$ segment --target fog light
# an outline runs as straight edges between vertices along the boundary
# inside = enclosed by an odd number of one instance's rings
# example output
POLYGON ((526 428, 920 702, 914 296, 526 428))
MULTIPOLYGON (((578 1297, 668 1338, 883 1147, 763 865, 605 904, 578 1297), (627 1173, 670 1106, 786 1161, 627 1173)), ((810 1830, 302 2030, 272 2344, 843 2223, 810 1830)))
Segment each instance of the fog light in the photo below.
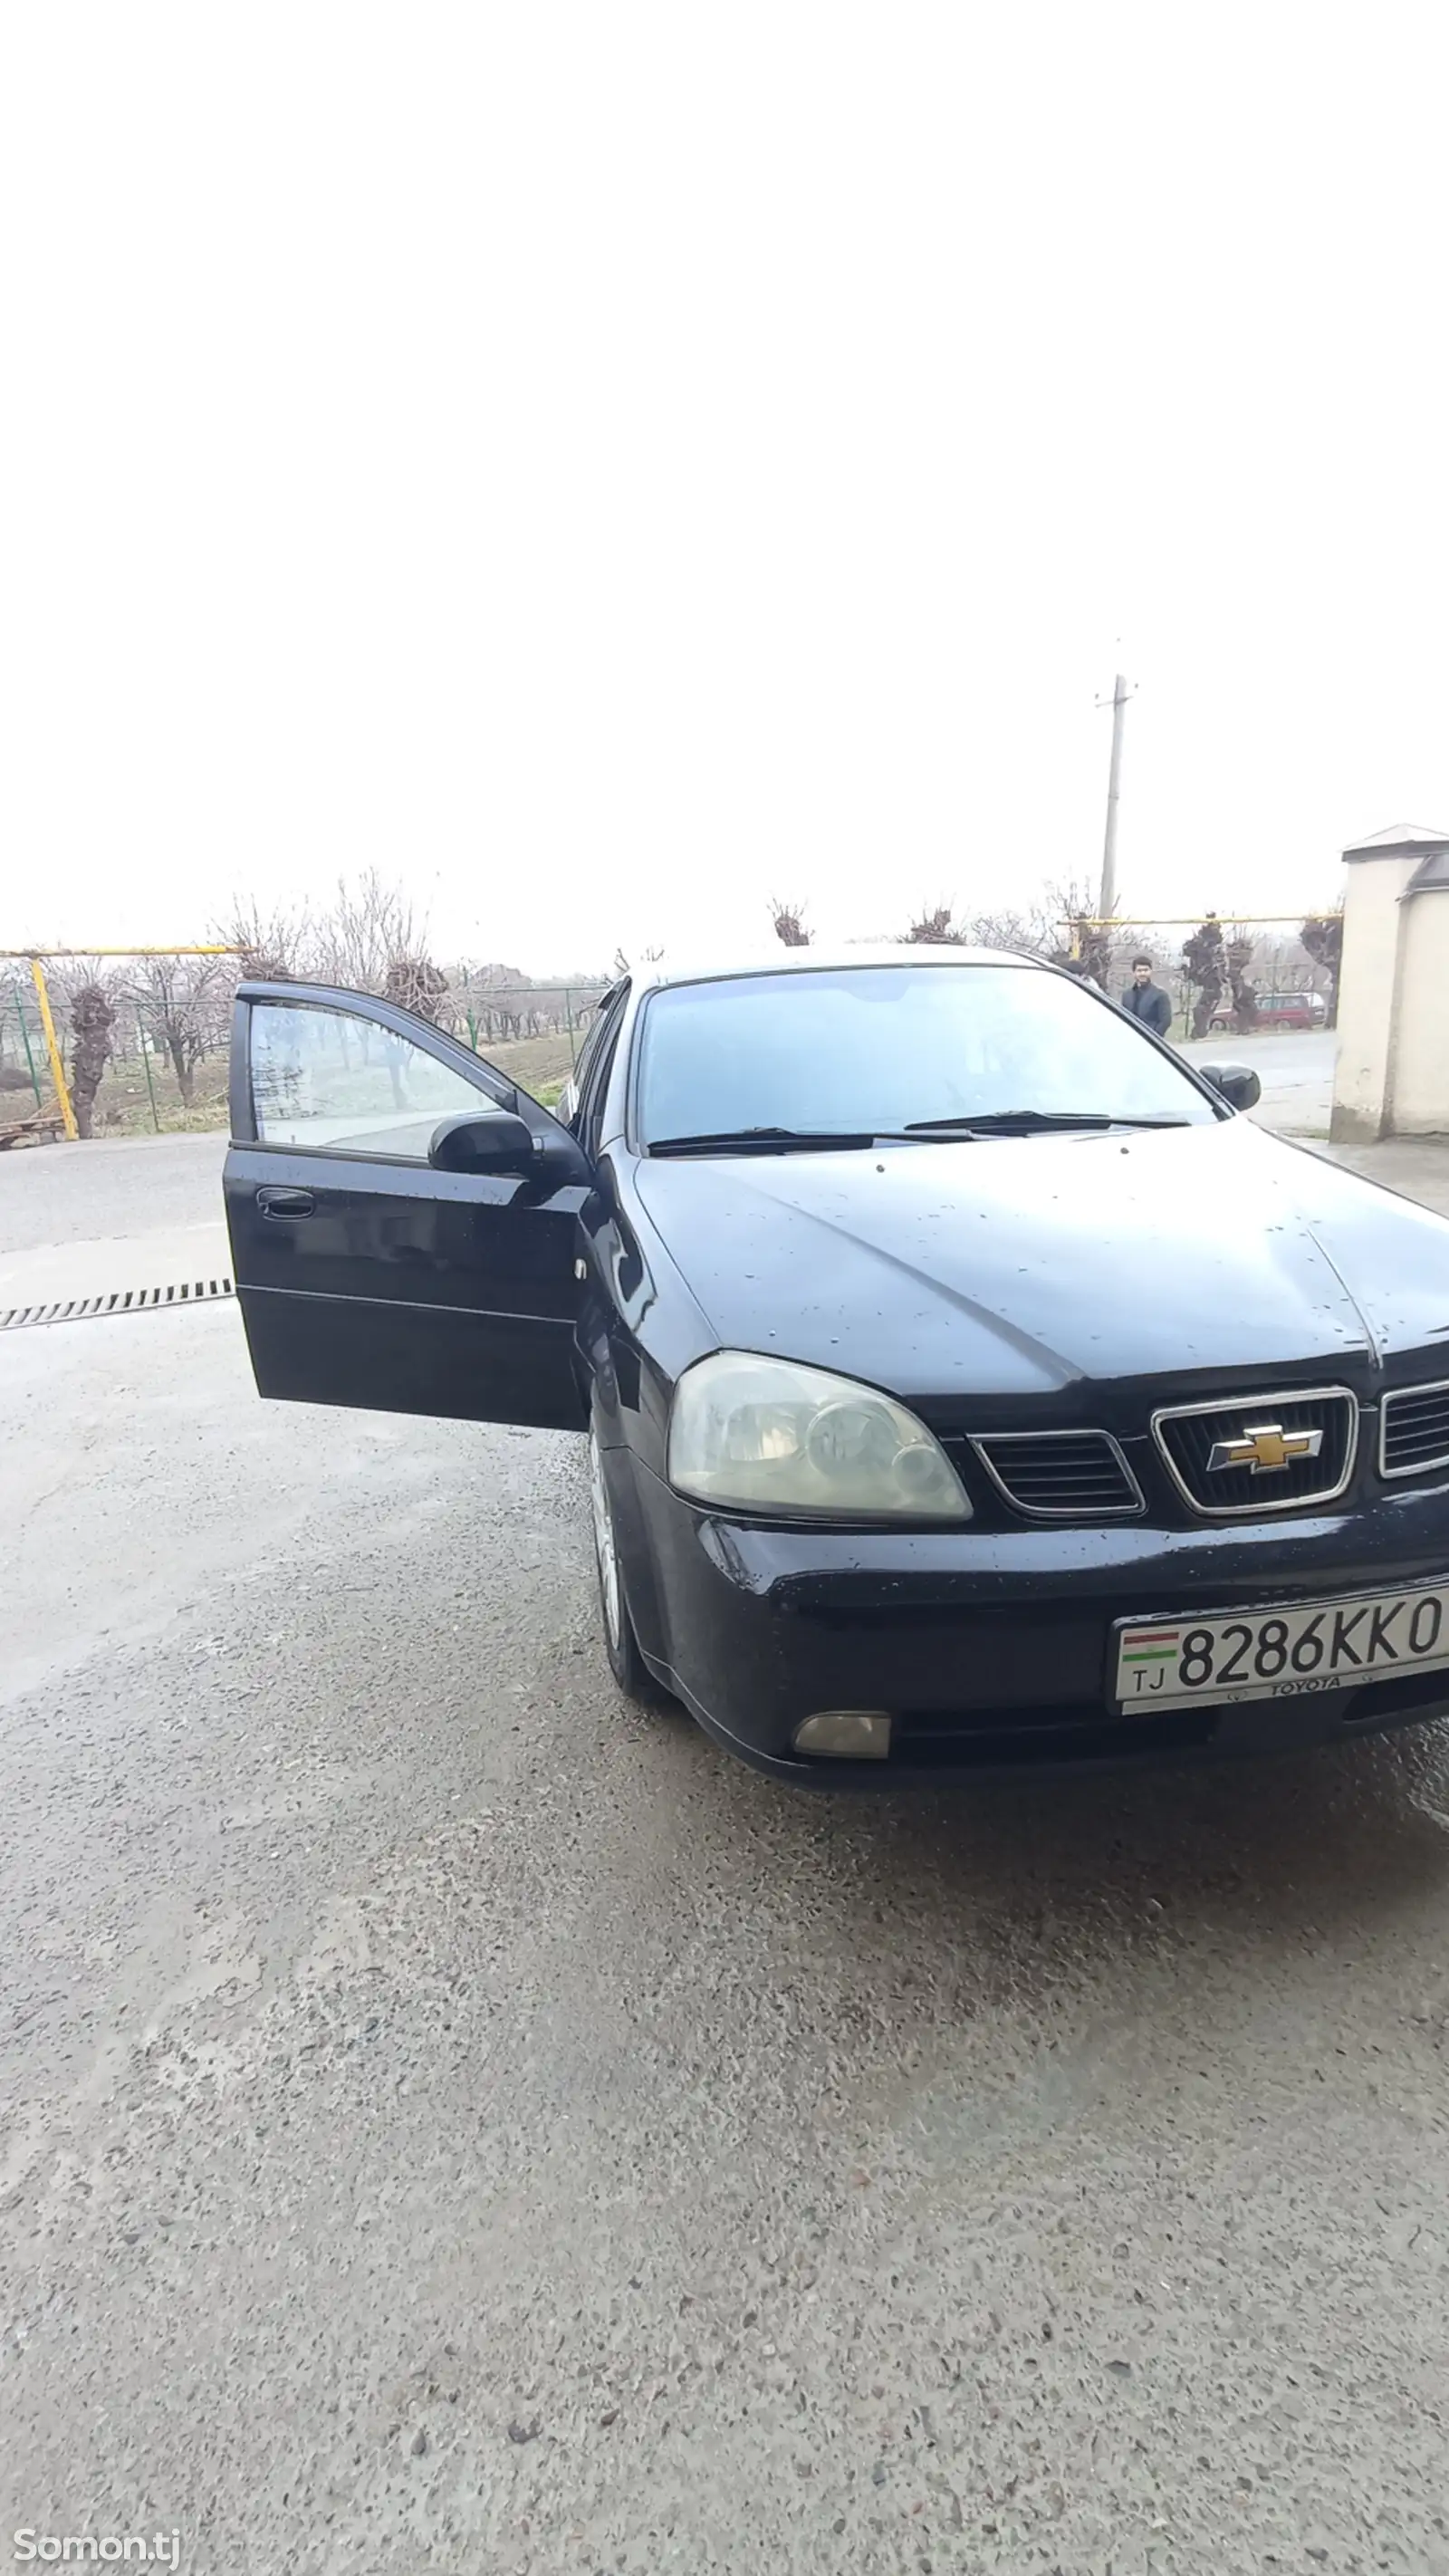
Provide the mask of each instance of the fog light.
POLYGON ((796 1751, 840 1757, 883 1760, 889 1756, 893 1718, 884 1711, 840 1709, 814 1713, 798 1726, 793 1739, 796 1751))

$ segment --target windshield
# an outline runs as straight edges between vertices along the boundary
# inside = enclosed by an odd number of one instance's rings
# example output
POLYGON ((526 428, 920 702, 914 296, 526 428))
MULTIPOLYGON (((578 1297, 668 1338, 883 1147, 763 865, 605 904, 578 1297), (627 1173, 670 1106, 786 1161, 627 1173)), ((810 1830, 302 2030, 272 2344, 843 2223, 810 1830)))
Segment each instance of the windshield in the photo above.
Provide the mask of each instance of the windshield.
POLYGON ((810 970, 665 987, 650 997, 643 1017, 639 1126, 645 1143, 758 1129, 883 1134, 919 1123, 1018 1114, 1212 1123, 1215 1113, 1208 1099, 1134 1026, 1064 976, 1016 966, 904 964, 900 966, 810 970))

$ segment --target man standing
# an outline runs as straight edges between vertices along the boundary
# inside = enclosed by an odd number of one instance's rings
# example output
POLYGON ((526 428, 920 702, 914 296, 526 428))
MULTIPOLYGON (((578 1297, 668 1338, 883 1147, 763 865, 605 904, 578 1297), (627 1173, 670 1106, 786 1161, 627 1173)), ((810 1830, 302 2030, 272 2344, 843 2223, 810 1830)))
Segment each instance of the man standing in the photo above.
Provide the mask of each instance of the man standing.
POLYGON ((1159 1036, 1166 1037, 1172 1021, 1173 1008, 1169 994, 1152 981, 1152 960, 1143 954, 1133 960, 1132 982, 1122 996, 1122 1006, 1159 1036))

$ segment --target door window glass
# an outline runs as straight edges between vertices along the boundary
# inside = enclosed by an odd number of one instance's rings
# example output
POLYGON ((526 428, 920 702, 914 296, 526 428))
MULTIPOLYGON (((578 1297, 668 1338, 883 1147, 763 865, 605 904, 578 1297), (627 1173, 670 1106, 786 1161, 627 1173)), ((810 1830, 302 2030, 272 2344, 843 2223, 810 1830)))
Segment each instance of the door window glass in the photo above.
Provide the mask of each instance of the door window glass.
POLYGON ((592 1026, 587 1033, 572 1074, 573 1085, 577 1096, 581 1099, 586 1089, 592 1068, 608 1024, 613 1000, 612 994, 605 994, 602 998, 592 1026))
POLYGON ((591 1055, 586 1072, 580 1065, 580 1094, 575 1129, 589 1152, 597 1153, 602 1110, 628 994, 627 984, 611 999, 599 1025, 598 1042, 591 1055))
POLYGON ((352 1013, 311 1006, 265 1002, 252 1005, 250 1046, 252 1089, 258 1140, 270 1144, 426 1161, 430 1139, 440 1119, 487 1110, 489 1094, 424 1049, 376 1021, 352 1013))

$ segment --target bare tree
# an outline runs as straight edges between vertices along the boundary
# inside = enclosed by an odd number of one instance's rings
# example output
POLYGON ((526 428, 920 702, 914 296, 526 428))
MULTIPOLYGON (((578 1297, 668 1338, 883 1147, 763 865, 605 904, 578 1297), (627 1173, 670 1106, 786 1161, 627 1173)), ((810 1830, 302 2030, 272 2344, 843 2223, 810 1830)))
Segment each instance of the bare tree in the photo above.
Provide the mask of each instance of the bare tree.
POLYGON ((215 925, 215 937, 240 953, 239 973, 250 979, 276 981, 305 979, 309 970, 308 950, 313 930, 306 909, 293 913, 281 908, 265 915, 254 898, 233 897, 227 919, 215 925))
POLYGON ((47 965, 47 978, 63 1054, 69 1058, 69 1085, 79 1133, 88 1139, 92 1134, 96 1095, 112 1053, 118 978, 96 957, 56 958, 47 965))
POLYGON ((805 904, 791 900, 771 897, 769 903, 772 924, 778 939, 788 947, 802 947, 811 944, 812 934, 804 925, 805 904))
POLYGON ((923 905, 898 944, 967 944, 967 932, 954 924, 952 906, 939 902, 930 908, 923 905))
POLYGON ((1336 1026, 1342 963, 1343 933, 1343 913, 1341 907, 1326 915, 1314 916, 1304 920, 1299 935, 1303 947, 1314 964, 1322 970, 1328 981, 1326 1022, 1329 1027, 1336 1026))
POLYGON ((1208 1034, 1222 993, 1227 967, 1221 924, 1215 915, 1210 914, 1185 942, 1181 954, 1189 991, 1191 1012, 1190 1031, 1193 1038, 1200 1039, 1208 1034))
POLYGON ((385 988, 388 969, 396 960, 419 957, 425 949, 426 924, 399 885, 385 882, 374 868, 351 880, 339 878, 335 902, 313 925, 313 947, 318 980, 380 995, 385 988))
POLYGON ((183 1104, 189 1109, 193 1103, 196 1066, 208 1052, 221 1046, 227 996, 234 978, 233 960, 217 957, 157 956, 137 960, 135 971, 124 987, 156 1047, 169 1058, 183 1104))
POLYGON ((69 996, 69 1017, 74 1039, 70 1085, 73 1110, 80 1138, 91 1139, 95 1100, 111 1050, 115 1011, 105 986, 100 981, 85 981, 76 986, 69 996))
POLYGON ((1047 906, 1043 903, 1026 913, 1009 910, 981 913, 971 919, 968 934, 970 945, 992 949, 1045 956, 1054 952, 1059 944, 1059 930, 1049 919, 1047 906))
POLYGON ((382 991, 387 999, 436 1024, 442 999, 448 991, 448 979, 427 956, 397 956, 388 963, 382 991))
POLYGON ((1042 906, 1044 953, 1051 962, 1062 965, 1106 991, 1111 977, 1112 931, 1094 920, 1096 896, 1090 885, 1081 879, 1052 883, 1045 890, 1042 906))
POLYGON ((1225 946, 1224 955, 1232 998, 1234 1027, 1239 1034, 1246 1033, 1256 1027, 1258 1018, 1257 989, 1247 973, 1254 954, 1252 942, 1241 930, 1225 946))

